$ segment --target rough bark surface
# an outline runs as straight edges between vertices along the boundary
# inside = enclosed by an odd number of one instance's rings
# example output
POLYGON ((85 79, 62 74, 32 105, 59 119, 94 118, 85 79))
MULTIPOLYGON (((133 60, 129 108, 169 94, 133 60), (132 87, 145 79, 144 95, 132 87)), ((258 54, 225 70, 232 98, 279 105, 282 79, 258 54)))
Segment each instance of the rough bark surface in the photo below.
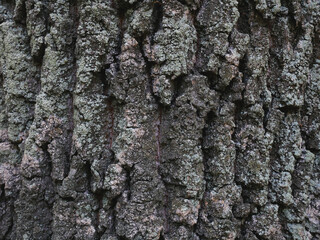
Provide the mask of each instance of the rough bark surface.
POLYGON ((126 240, 232 240, 288 240, 320 240, 320 0, 0 0, 0 239, 7 240, 77 239, 126 240))

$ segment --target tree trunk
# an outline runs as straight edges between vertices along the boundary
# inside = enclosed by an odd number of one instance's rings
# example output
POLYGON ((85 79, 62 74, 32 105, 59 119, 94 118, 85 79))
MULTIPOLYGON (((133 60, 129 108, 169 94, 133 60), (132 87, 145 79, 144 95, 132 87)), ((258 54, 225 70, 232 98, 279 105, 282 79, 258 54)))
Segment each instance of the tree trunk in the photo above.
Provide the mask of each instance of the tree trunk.
POLYGON ((0 0, 0 239, 9 240, 75 239, 132 240, 187 240, 232 239, 253 240, 320 239, 320 0, 30 0, 0 0))

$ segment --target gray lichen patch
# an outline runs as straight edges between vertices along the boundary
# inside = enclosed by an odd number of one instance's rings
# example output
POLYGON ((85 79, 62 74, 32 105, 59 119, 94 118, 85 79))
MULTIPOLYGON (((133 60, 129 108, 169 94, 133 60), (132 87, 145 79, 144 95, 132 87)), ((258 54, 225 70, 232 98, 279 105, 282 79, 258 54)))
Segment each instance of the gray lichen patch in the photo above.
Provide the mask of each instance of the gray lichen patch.
POLYGON ((37 67, 33 65, 32 59, 30 55, 30 50, 26 33, 22 28, 11 21, 1 23, 1 34, 2 42, 1 46, 3 54, 1 60, 4 93, 5 97, 5 101, 8 120, 8 135, 10 140, 14 142, 20 142, 26 139, 26 132, 30 126, 33 117, 35 97, 38 91, 38 85, 39 75, 37 67))

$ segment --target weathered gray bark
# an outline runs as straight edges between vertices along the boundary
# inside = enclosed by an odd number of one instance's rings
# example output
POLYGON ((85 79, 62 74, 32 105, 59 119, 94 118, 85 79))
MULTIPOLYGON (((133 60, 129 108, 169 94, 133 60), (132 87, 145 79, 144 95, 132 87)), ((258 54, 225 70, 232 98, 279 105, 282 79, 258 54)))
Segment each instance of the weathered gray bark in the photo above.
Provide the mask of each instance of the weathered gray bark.
POLYGON ((0 239, 86 239, 122 240, 239 239, 255 240, 260 239, 320 239, 320 0, 30 0, 0 0, 0 239))

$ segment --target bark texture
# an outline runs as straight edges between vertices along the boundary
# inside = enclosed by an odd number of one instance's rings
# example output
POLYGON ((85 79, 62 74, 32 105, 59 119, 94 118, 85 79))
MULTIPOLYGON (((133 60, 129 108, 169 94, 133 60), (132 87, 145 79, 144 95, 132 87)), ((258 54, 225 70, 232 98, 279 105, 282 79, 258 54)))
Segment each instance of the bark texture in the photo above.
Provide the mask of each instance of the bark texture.
POLYGON ((263 240, 320 240, 320 0, 0 0, 0 239, 9 240, 75 239, 128 240, 263 240))

